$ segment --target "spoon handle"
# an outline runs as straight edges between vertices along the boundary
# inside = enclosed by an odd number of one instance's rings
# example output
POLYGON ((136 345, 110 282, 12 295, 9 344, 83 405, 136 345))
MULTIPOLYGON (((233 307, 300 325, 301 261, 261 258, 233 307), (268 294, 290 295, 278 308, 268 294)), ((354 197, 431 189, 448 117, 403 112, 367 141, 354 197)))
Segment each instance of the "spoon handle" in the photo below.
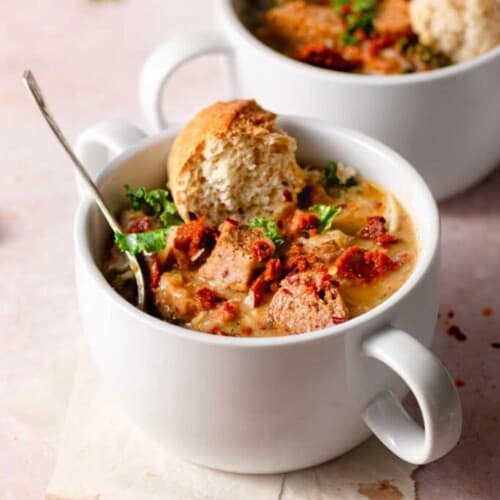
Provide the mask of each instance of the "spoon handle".
MULTIPOLYGON (((65 136, 57 124, 46 103, 41 90, 34 76, 30 70, 26 70, 23 74, 23 81, 35 101, 48 124, 63 147, 71 158, 80 175, 81 178, 93 196, 102 213, 112 230, 116 232, 122 232, 121 227, 112 214, 96 186, 88 174, 85 168, 80 161, 69 144, 65 136)), ((138 292, 138 304, 139 308, 144 309, 145 305, 145 287, 144 278, 137 259, 135 256, 127 253, 127 257, 129 261, 130 267, 135 276, 138 292)))
POLYGON ((41 90, 34 76, 31 71, 28 70, 23 73, 23 80, 27 88, 35 101, 50 127, 59 141, 71 158, 81 177, 86 186, 91 192, 108 223, 114 231, 122 232, 120 226, 112 214, 96 186, 92 180, 69 144, 65 136, 59 127, 54 118, 49 110, 44 98, 41 90))

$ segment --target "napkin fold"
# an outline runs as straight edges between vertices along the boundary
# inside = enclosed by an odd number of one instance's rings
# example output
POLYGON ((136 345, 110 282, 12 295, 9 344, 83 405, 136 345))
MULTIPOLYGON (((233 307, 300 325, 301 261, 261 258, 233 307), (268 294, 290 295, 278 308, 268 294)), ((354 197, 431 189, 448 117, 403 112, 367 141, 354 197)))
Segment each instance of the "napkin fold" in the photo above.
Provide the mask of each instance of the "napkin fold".
POLYGON ((371 438, 356 449, 331 462, 298 472, 268 475, 240 475, 213 470, 181 461, 166 455, 162 448, 141 431, 116 407, 99 380, 97 371, 86 350, 81 343, 58 357, 15 396, 9 405, 10 412, 58 450, 55 469, 47 490, 46 500, 247 500, 364 500, 411 500, 415 498, 415 487, 411 475, 415 467, 397 458, 375 438, 371 438))

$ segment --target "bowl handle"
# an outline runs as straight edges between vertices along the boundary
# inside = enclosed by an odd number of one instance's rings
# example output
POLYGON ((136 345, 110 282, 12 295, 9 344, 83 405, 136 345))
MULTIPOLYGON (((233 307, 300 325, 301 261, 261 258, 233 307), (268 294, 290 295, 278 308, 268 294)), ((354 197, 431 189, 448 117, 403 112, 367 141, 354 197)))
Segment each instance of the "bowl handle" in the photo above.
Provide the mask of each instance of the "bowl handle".
MULTIPOLYGON (((139 96, 142 109, 148 124, 155 133, 167 127, 167 121, 162 110, 163 100, 162 102, 163 89, 168 80, 177 69, 188 61, 203 55, 213 53, 231 54, 231 46, 223 34, 215 31, 195 33, 178 37, 170 40, 159 46, 147 59, 141 71, 139 82, 139 96)), ((229 85, 232 90, 233 85, 230 80, 229 85)))
MULTIPOLYGON (((124 121, 118 120, 108 120, 96 124, 83 131, 78 137, 76 142, 75 151, 78 157, 94 180, 113 157, 117 156, 129 148, 134 144, 145 138, 146 134, 137 127, 124 121)), ((79 194, 82 195, 85 191, 77 175, 77 186, 79 194)))
POLYGON ((407 413, 394 393, 390 391, 385 391, 376 396, 366 407, 363 415, 366 424, 379 439, 394 453, 407 462, 418 464, 424 464, 437 459, 448 453, 457 443, 461 433, 462 421, 461 405, 457 390, 449 374, 437 358, 412 336, 403 331, 391 328, 375 335, 362 342, 362 354, 385 364, 398 374, 409 387, 416 398, 423 418, 424 428, 417 424, 407 413))

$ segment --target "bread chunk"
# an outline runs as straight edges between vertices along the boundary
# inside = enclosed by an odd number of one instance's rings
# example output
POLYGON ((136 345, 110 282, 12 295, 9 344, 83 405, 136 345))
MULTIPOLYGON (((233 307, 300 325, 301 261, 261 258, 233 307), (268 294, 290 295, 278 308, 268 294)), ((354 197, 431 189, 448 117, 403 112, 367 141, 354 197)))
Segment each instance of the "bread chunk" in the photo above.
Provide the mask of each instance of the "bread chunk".
POLYGON ((271 300, 268 311, 268 319, 273 327, 291 333, 304 333, 332 326, 348 320, 348 311, 335 282, 328 273, 320 271, 308 271, 301 273, 289 275, 280 283, 280 287, 271 300))
POLYGON ((413 29, 419 36, 423 43, 434 46, 449 56, 456 62, 466 61, 487 52, 500 44, 500 2, 496 0, 412 0, 410 7, 410 12, 413 29))
POLYGON ((275 247, 272 241, 264 236, 260 229, 252 229, 232 221, 225 221, 220 228, 220 233, 215 246, 207 261, 199 270, 199 275, 210 283, 211 287, 222 290, 226 289, 243 292, 248 290, 255 271, 262 261, 261 247, 263 243, 271 249, 268 255, 274 254, 275 247))
POLYGON ((218 102, 203 110, 190 121, 175 140, 170 153, 167 167, 168 183, 179 213, 185 221, 206 215, 208 224, 220 224, 228 217, 247 223, 254 217, 274 217, 288 204, 296 202, 297 195, 304 186, 304 173, 295 160, 296 141, 276 127, 274 114, 263 109, 254 100, 235 100, 227 102, 218 102))

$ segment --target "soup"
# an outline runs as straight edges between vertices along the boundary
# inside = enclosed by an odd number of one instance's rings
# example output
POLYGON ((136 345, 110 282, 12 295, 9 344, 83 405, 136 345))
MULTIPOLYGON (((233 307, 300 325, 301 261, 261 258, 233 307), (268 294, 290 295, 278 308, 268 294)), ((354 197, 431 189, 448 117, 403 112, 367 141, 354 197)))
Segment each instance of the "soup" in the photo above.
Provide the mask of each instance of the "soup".
MULTIPOLYGON (((135 283, 122 251, 148 250, 142 257, 147 276, 149 312, 166 321, 206 333, 227 336, 274 336, 304 333, 341 324, 374 308, 400 288, 410 275, 417 257, 417 240, 411 217, 391 194, 356 174, 353 168, 337 161, 320 168, 305 167, 306 185, 298 197, 297 203, 291 203, 277 218, 255 217, 246 225, 228 217, 219 227, 210 226, 203 215, 183 224, 166 190, 126 189, 130 206, 119 214, 124 233, 111 249, 103 267, 103 272, 113 287, 128 300, 134 301, 135 283)), ((282 194, 287 199, 287 189, 282 194)))
POLYGON ((428 71, 449 65, 452 61, 447 55, 436 48, 436 44, 424 44, 412 27, 408 0, 254 0, 250 5, 246 16, 248 27, 259 39, 272 48, 296 60, 319 67, 338 71, 362 74, 401 74, 428 71))

